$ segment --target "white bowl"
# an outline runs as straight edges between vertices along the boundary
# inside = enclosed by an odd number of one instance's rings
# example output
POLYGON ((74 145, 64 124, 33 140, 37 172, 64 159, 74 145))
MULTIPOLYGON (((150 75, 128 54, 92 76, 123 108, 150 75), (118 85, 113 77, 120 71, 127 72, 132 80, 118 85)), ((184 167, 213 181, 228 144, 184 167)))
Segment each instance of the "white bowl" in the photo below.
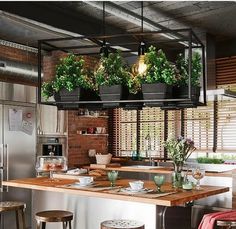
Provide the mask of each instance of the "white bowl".
POLYGON ((112 156, 112 154, 103 154, 105 155, 101 154, 97 154, 95 155, 97 164, 109 164, 111 160, 112 156))
POLYGON ((129 184, 132 190, 142 190, 144 185, 144 182, 142 181, 131 181, 133 182, 129 182, 129 184))

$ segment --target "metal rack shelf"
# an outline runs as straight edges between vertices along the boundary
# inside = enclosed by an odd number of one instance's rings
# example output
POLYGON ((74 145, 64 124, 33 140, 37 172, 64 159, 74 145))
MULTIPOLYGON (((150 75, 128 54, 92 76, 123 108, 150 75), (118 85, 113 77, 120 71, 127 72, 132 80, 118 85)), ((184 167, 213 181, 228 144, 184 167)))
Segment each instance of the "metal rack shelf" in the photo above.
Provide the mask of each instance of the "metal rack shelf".
MULTIPOLYGON (((171 30, 167 29, 163 30, 148 32, 102 35, 91 35, 76 37, 71 37, 52 39, 39 40, 38 43, 38 102, 47 105, 55 105, 63 109, 73 109, 84 108, 95 105, 101 105, 104 103, 108 104, 113 103, 118 103, 122 106, 125 102, 128 107, 130 103, 148 106, 153 102, 165 103, 164 106, 166 110, 170 101, 170 109, 173 109, 173 103, 184 102, 182 105, 175 104, 177 109, 206 105, 206 88, 205 65, 205 48, 203 44, 200 40, 190 28, 185 29, 179 29, 171 30), (146 45, 156 45, 160 48, 177 52, 188 50, 189 62, 188 99, 178 99, 174 98, 170 99, 146 100, 128 100, 106 101, 85 101, 49 102, 43 101, 41 97, 42 75, 42 71, 44 50, 50 53, 51 52, 60 50, 65 53, 73 52, 76 55, 99 57, 100 55, 100 49, 103 44, 102 40, 105 39, 107 43, 108 49, 112 52, 118 46, 126 49, 120 49, 121 54, 126 57, 134 55, 137 50, 137 45, 138 43, 137 38, 145 40, 146 45), (201 86, 203 90, 202 96, 203 96, 202 103, 196 103, 191 100, 192 96, 191 91, 191 67, 192 53, 193 49, 201 49, 202 57, 202 73, 201 86), (123 38, 123 42, 119 41, 123 38), (170 39, 170 34, 172 35, 170 39)), ((161 107, 163 104, 157 105, 161 107)))

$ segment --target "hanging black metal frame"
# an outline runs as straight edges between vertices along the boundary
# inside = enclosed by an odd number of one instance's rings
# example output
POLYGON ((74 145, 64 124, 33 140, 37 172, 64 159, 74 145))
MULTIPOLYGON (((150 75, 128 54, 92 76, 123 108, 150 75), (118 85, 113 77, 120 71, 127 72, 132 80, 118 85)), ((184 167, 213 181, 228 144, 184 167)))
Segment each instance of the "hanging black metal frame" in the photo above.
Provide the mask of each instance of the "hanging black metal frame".
MULTIPOLYGON (((192 49, 196 48, 201 49, 202 57, 201 56, 202 64, 202 80, 203 98, 203 102, 199 102, 197 106, 206 106, 206 77, 205 73, 206 69, 205 58, 205 48, 203 44, 193 31, 189 27, 184 29, 178 29, 172 30, 168 29, 156 31, 148 32, 129 33, 108 35, 90 35, 75 37, 70 37, 50 39, 39 40, 38 43, 38 104, 53 105, 59 106, 64 104, 71 105, 76 104, 80 104, 84 105, 90 103, 95 104, 99 104, 104 103, 104 101, 71 101, 64 102, 42 101, 41 88, 42 90, 42 60, 43 50, 42 46, 47 47, 51 51, 60 50, 69 53, 71 49, 83 49, 98 48, 98 51, 102 46, 104 39, 120 38, 135 37, 141 37, 149 35, 162 34, 171 34, 175 35, 185 31, 189 35, 187 36, 179 35, 178 37, 167 41, 145 42, 149 45, 171 43, 175 42, 176 43, 184 42, 188 45, 180 49, 188 49, 189 65, 188 70, 189 68, 188 76, 189 74, 188 87, 188 98, 178 99, 171 98, 171 99, 140 100, 127 100, 109 101, 105 101, 107 103, 134 103, 157 102, 191 102, 191 87, 192 87, 191 83, 192 55, 192 49), (88 40, 94 43, 94 45, 70 46, 59 47, 49 43, 58 42, 64 42, 72 40, 82 40, 84 39, 88 40)), ((112 44, 106 45, 110 51, 114 51, 115 49, 111 47, 117 45, 121 46, 138 44, 136 42, 126 42, 117 44, 112 44)), ((76 53, 74 54, 84 56, 87 55, 99 55, 99 51, 95 53, 76 53)), ((131 50, 127 51, 121 51, 121 53, 129 53, 137 51, 135 50, 131 50)), ((180 107, 176 107, 177 109, 181 109, 180 107)), ((185 107, 188 108, 188 106, 185 107)))

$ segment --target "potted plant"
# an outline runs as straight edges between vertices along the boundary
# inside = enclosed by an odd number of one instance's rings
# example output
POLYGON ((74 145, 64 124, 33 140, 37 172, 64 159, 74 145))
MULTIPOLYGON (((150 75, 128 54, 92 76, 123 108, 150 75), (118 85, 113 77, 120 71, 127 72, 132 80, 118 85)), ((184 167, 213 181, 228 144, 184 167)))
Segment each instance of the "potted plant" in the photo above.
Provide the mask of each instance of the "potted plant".
POLYGON ((44 82, 42 85, 41 91, 42 93, 43 98, 47 101, 48 101, 48 99, 54 95, 53 84, 52 80, 51 82, 44 82))
POLYGON ((72 54, 69 54, 68 56, 62 59, 59 65, 57 65, 56 70, 56 74, 55 79, 53 83, 53 88, 55 92, 59 92, 62 101, 74 101, 79 100, 80 96, 81 89, 92 89, 93 87, 92 81, 90 77, 88 75, 86 70, 84 66, 84 61, 82 57, 79 57, 79 58, 72 54))
MULTIPOLYGON (((143 100, 143 97, 141 89, 140 76, 135 74, 132 72, 131 74, 130 72, 128 79, 127 77, 126 85, 128 89, 128 94, 126 99, 129 100, 143 100)), ((142 109, 143 105, 143 102, 129 102, 124 104, 124 109, 142 109)))
MULTIPOLYGON (((171 98, 172 94, 172 86, 176 81, 174 71, 174 67, 167 59, 165 54, 161 49, 157 51, 155 47, 151 46, 150 46, 147 53, 145 55, 145 63, 147 67, 146 73, 141 76, 140 80, 142 84, 142 91, 144 100, 151 100, 158 99, 163 100, 161 99, 171 98)), ((144 102, 150 106, 159 106, 164 103, 162 102, 144 102)))
MULTIPOLYGON (((188 72, 189 64, 189 59, 185 59, 183 54, 179 54, 177 57, 176 63, 177 75, 177 81, 175 89, 175 96, 182 99, 184 98, 188 98, 189 84, 189 70, 188 72)), ((194 53, 192 59, 191 81, 191 100, 193 104, 195 104, 199 101, 200 91, 200 81, 202 65, 201 64, 201 57, 199 53, 194 53)), ((183 104, 186 102, 182 101, 184 102, 178 102, 179 104, 183 104)))
POLYGON ((164 147, 166 148, 169 158, 172 159, 174 167, 174 171, 172 175, 172 183, 174 187, 182 187, 182 182, 183 180, 181 172, 182 172, 183 166, 186 161, 194 150, 196 150, 195 146, 194 148, 194 143, 191 139, 187 138, 186 139, 181 136, 177 138, 169 137, 164 143, 164 147))
MULTIPOLYGON (((127 93, 127 90, 125 86, 126 84, 127 79, 130 73, 129 73, 119 52, 114 52, 116 53, 110 53, 106 58, 106 56, 102 54, 98 68, 96 69, 94 73, 95 79, 97 86, 99 89, 99 93, 102 101, 114 101, 118 101, 124 98, 127 93)), ((119 102, 111 103, 107 103, 103 102, 103 106, 107 108, 111 108, 119 106, 120 104, 119 102)))
POLYGON ((88 76, 88 73, 84 66, 84 61, 82 57, 77 57, 70 53, 67 57, 61 59, 59 64, 56 67, 56 74, 54 80, 50 82, 44 82, 42 85, 42 93, 43 97, 47 100, 50 96, 54 95, 55 101, 75 101, 80 100, 81 90, 86 90, 91 89, 93 91, 94 87, 92 80, 92 78, 88 76))

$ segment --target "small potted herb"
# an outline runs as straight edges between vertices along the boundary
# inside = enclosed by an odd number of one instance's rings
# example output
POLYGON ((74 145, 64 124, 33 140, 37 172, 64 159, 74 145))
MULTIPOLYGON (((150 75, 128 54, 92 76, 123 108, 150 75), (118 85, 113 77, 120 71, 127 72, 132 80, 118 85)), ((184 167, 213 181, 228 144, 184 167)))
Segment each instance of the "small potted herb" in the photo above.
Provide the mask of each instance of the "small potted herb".
MULTIPOLYGON (((130 74, 125 66, 125 64, 119 52, 114 52, 116 53, 109 53, 108 57, 102 54, 98 68, 94 71, 95 81, 99 89, 99 93, 102 101, 118 101, 122 99, 124 98, 127 93, 126 86, 126 82, 129 75, 130 74)), ((114 102, 116 103, 103 103, 103 107, 109 108, 116 107, 120 105, 119 102, 114 102)))
MULTIPOLYGON (((149 47, 148 51, 145 55, 145 64, 147 65, 147 69, 145 74, 141 77, 140 81, 142 82, 142 91, 144 100, 164 99, 171 98, 172 94, 172 85, 174 85, 176 81, 175 76, 174 66, 168 61, 166 56, 165 54, 161 49, 157 51, 155 47, 151 46, 152 47, 149 47)), ((145 102, 150 106, 159 106, 163 104, 162 102, 145 102)))
MULTIPOLYGON (((177 57, 176 64, 177 81, 175 89, 177 99, 178 98, 188 98, 189 80, 189 69, 188 71, 189 65, 189 59, 185 59, 183 54, 179 54, 177 57)), ((199 53, 194 53, 192 59, 191 81, 191 101, 196 104, 199 100, 200 92, 200 80, 202 68, 201 61, 201 57, 199 53)), ((184 101, 182 102, 178 102, 181 103, 185 103, 184 101)))

